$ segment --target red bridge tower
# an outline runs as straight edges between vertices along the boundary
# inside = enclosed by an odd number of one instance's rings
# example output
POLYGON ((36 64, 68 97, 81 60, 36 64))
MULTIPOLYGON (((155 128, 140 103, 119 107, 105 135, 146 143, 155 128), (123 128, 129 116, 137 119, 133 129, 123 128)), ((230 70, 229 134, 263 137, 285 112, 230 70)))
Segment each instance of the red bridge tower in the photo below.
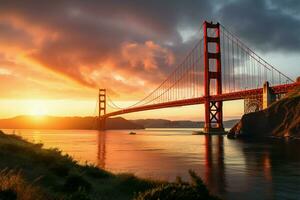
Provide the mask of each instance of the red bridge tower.
POLYGON ((99 114, 98 118, 99 122, 99 130, 105 130, 106 122, 106 118, 104 116, 106 113, 106 89, 99 89, 99 101, 98 99, 99 104, 98 108, 99 110, 99 114))
POLYGON ((205 108, 205 118, 204 133, 220 133, 224 132, 223 121, 222 105, 222 101, 212 101, 210 98, 211 94, 216 94, 217 95, 222 94, 222 87, 221 64, 221 59, 220 36, 220 23, 215 24, 205 21, 203 25, 204 37, 204 86, 205 108), (214 86, 215 92, 211 93, 211 83, 214 82, 215 88, 214 86), (214 32, 213 36, 210 34, 214 32))

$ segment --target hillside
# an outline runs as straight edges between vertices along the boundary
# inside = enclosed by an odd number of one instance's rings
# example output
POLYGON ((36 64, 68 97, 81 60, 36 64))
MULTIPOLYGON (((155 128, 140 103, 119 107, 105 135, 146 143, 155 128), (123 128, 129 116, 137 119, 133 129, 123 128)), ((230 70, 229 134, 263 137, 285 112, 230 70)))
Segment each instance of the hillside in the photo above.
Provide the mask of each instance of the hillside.
POLYGON ((300 87, 298 90, 294 91, 279 101, 273 103, 271 106, 264 110, 257 112, 245 114, 239 122, 230 130, 229 137, 268 137, 272 136, 277 137, 285 137, 300 138, 300 87))
MULTIPOLYGON (((4 119, 0 119, 0 128, 5 129, 96 129, 97 125, 97 120, 93 117, 63 117, 41 116, 19 116, 14 118, 4 119)), ((143 129, 144 127, 135 123, 120 117, 112 118, 107 120, 106 125, 107 129, 143 129)))

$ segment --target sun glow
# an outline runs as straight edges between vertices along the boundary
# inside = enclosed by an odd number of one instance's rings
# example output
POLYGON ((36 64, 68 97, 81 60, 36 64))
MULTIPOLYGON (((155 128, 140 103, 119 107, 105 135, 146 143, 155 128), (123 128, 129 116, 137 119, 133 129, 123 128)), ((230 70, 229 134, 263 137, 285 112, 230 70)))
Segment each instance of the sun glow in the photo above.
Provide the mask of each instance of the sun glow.
POLYGON ((45 104, 41 101, 33 101, 30 106, 30 114, 36 116, 43 116, 47 114, 48 112, 48 111, 45 104))

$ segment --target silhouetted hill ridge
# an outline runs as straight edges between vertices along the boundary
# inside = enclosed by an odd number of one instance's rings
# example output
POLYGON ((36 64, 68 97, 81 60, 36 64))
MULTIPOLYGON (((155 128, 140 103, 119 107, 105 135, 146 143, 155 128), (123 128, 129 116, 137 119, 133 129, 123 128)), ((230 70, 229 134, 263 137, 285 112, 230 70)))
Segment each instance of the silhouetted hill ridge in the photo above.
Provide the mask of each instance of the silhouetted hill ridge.
MULTIPOLYGON (((17 116, 12 118, 6 119, 0 119, 0 128, 5 129, 97 129, 97 121, 95 117, 76 117, 78 116, 70 117, 65 117, 43 116, 26 116, 17 116)), ((143 129, 144 127, 133 122, 127 120, 121 117, 114 118, 110 118, 106 121, 106 125, 107 129, 143 129)))
MULTIPOLYGON (((94 117, 80 117, 76 116, 72 117, 41 116, 29 116, 24 115, 6 119, 0 119, 0 128, 5 129, 97 129, 97 119, 94 117)), ((204 126, 204 122, 198 121, 182 120, 174 121, 163 119, 145 119, 131 120, 127 120, 121 117, 116 117, 114 118, 109 118, 106 123, 107 129, 132 129, 155 128, 198 128, 204 126)), ((239 120, 229 120, 224 122, 224 126, 227 128, 231 128, 239 120)))

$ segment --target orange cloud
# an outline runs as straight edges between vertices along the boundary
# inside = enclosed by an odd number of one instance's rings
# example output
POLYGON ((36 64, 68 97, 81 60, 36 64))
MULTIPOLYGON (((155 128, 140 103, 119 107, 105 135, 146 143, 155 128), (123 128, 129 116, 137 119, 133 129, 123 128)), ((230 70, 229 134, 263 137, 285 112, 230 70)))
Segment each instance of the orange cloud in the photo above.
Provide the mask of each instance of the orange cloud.
POLYGON ((52 96, 64 98, 69 94, 69 98, 76 98, 76 91, 80 91, 88 96, 99 87, 109 89, 112 96, 128 100, 140 98, 151 90, 165 78, 171 67, 175 66, 175 56, 172 49, 164 45, 158 40, 163 34, 165 38, 168 29, 158 23, 153 23, 151 19, 144 19, 120 10, 120 15, 111 17, 104 11, 100 20, 94 20, 100 14, 93 12, 93 7, 75 7, 65 7, 59 4, 48 6, 35 3, 37 10, 31 13, 31 8, 19 2, 14 5, 6 4, 1 8, 0 21, 0 55, 4 55, 1 59, 0 68, 2 68, 2 75, 6 74, 14 68, 13 76, 0 77, 0 79, 7 80, 15 87, 19 86, 23 88, 22 92, 11 93, 10 96, 52 96), (52 91, 47 95, 45 91, 52 91), (45 9, 45 13, 39 12, 45 9), (122 20, 119 16, 123 16, 122 20))
POLYGON ((125 42, 122 46, 121 50, 123 59, 127 60, 132 67, 136 67, 140 65, 143 66, 146 71, 154 70, 158 68, 159 66, 164 65, 169 66, 174 64, 174 57, 173 53, 169 50, 160 46, 152 41, 147 41, 143 44, 139 44, 135 42, 125 42))

